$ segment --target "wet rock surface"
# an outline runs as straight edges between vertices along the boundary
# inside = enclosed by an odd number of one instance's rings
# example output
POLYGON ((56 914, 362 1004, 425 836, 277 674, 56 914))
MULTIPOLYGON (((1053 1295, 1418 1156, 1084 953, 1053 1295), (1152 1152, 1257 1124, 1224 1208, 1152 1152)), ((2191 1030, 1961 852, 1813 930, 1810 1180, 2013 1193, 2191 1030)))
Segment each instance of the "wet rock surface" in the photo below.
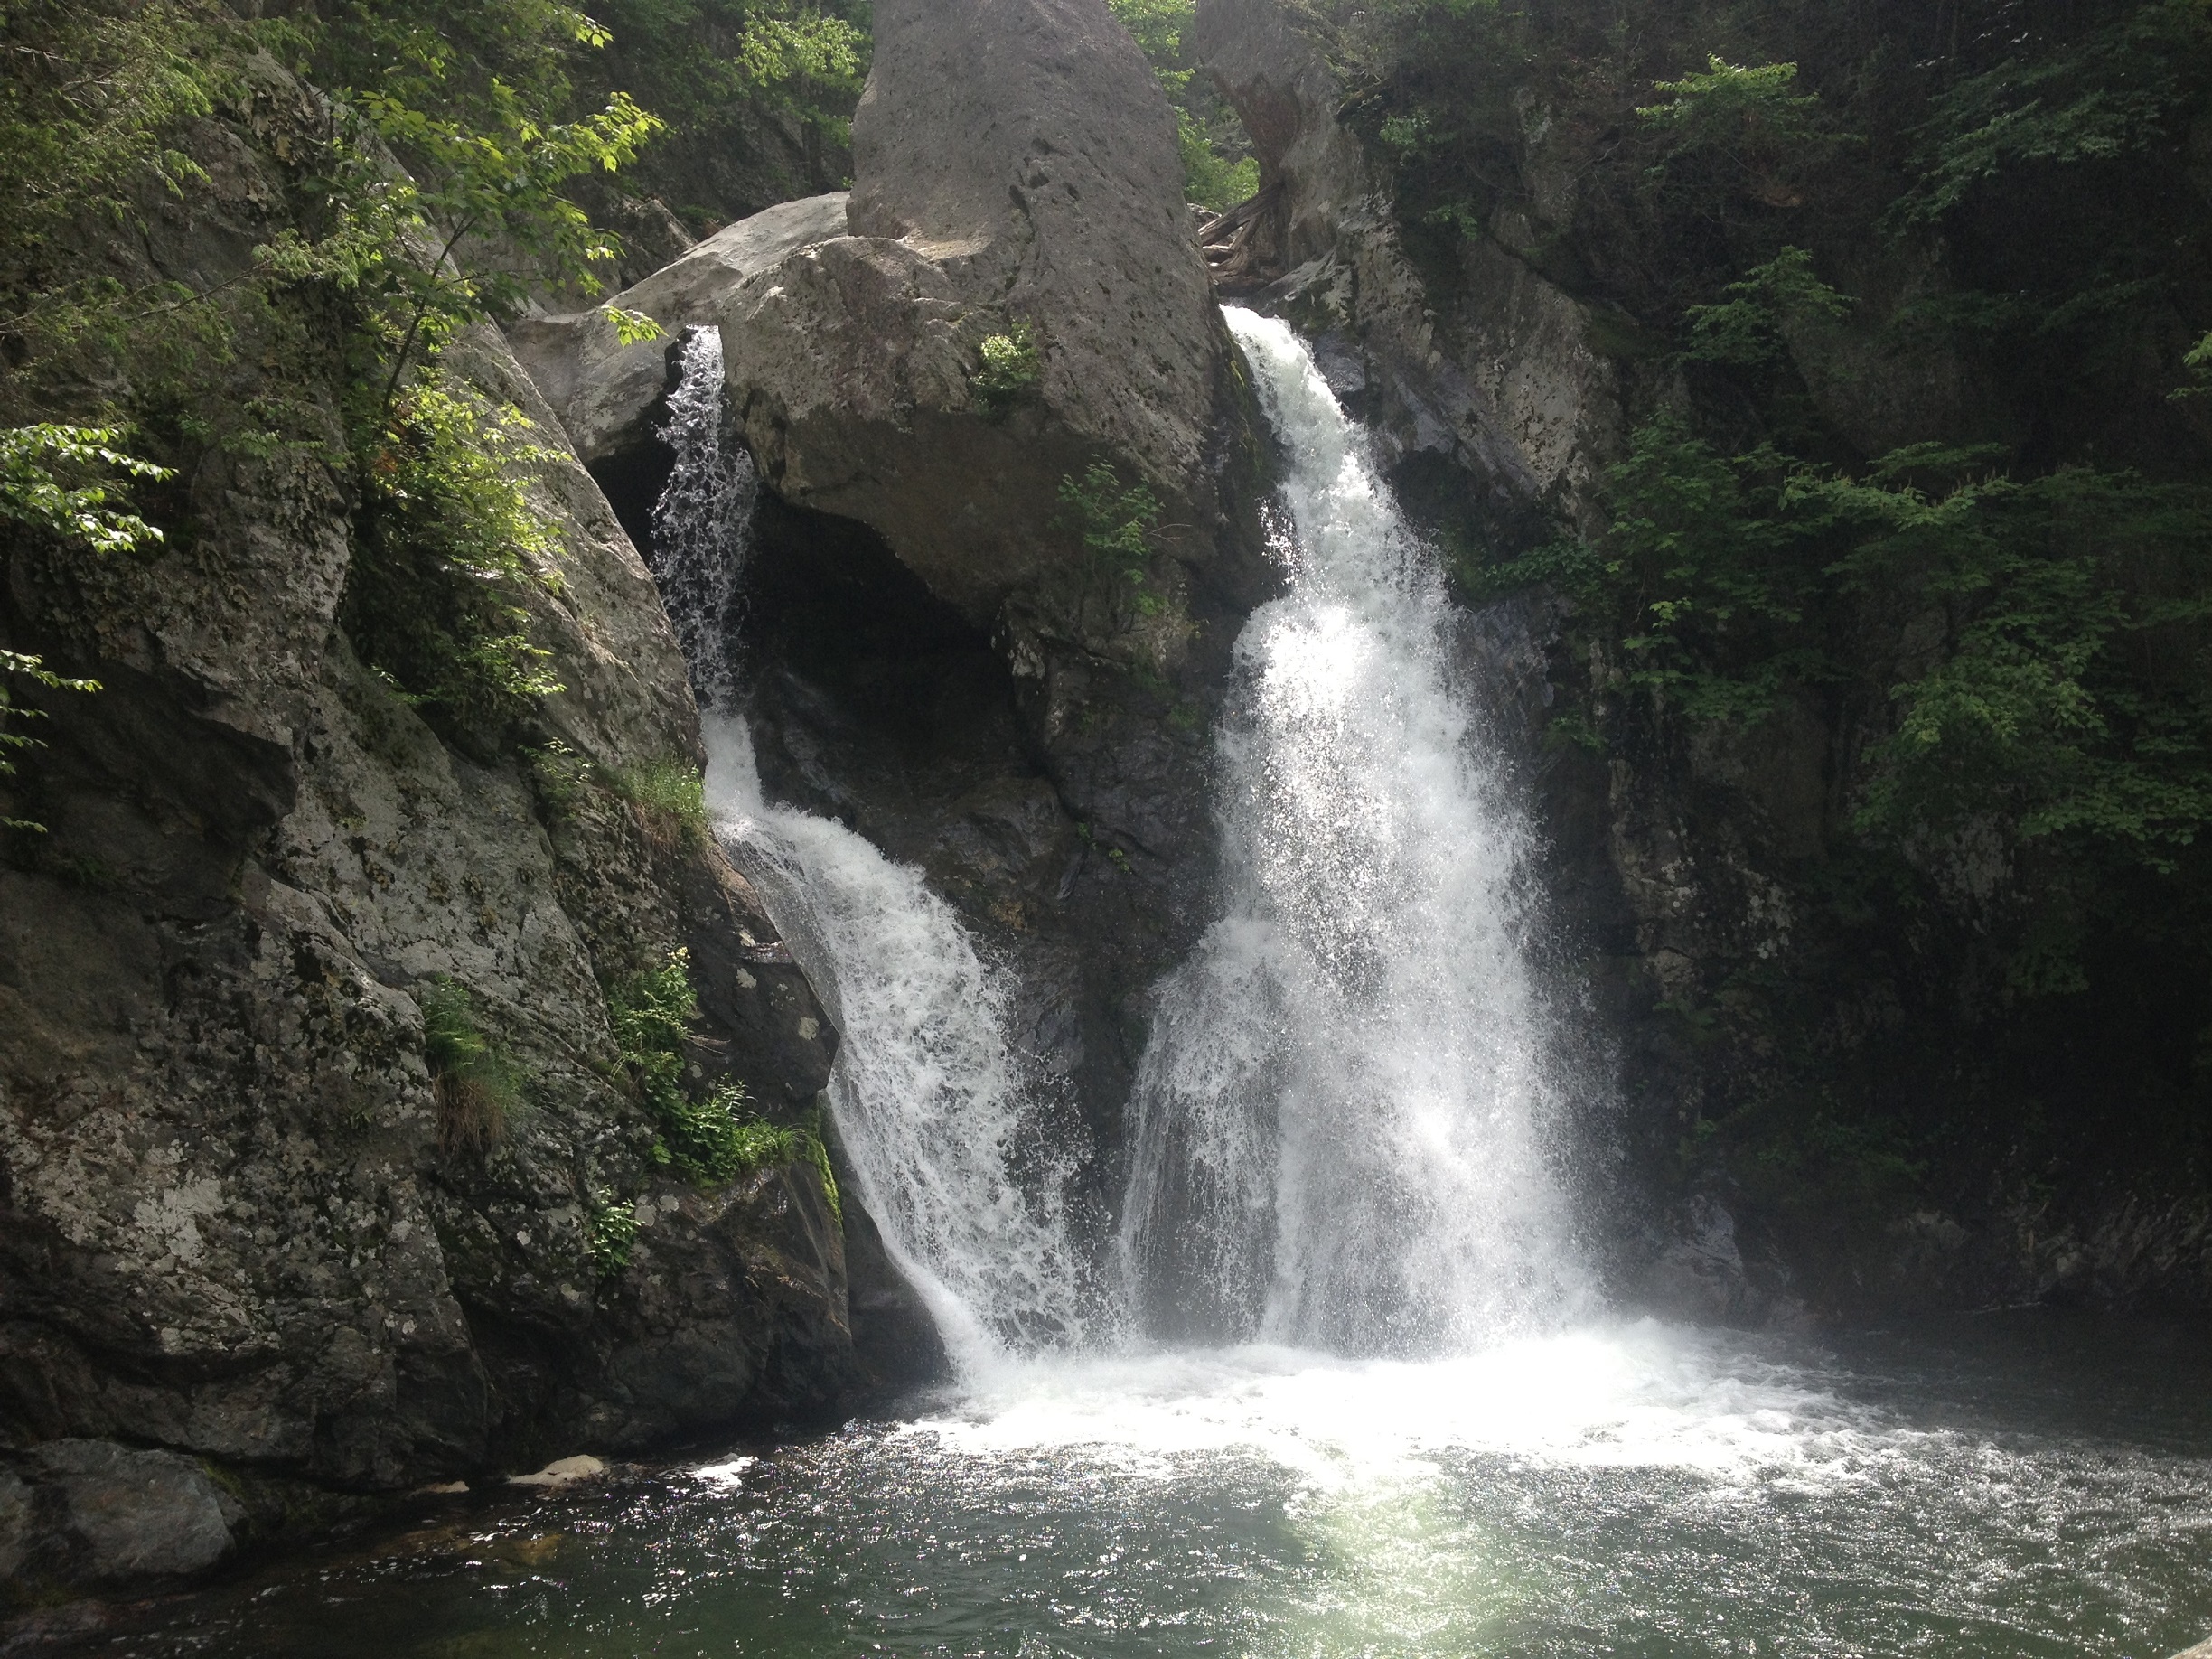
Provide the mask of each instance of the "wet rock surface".
POLYGON ((135 1450, 101 1440, 61 1440, 35 1448, 25 1461, 38 1482, 32 1489, 40 1508, 52 1515, 48 1548, 58 1542, 70 1558, 54 1576, 95 1582, 190 1575, 218 1561, 232 1549, 232 1527, 245 1519, 245 1507, 216 1484, 198 1462, 173 1453, 135 1450))

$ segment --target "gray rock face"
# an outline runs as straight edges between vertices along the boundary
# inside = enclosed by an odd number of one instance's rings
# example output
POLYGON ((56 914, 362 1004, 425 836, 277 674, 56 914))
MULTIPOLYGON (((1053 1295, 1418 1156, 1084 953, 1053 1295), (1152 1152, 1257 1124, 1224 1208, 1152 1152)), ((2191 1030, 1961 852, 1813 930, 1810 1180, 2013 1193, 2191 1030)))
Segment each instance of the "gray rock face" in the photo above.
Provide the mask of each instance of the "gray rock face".
POLYGON ((1101 0, 888 0, 877 9, 875 65, 854 125, 857 180, 849 208, 851 237, 804 250, 736 288, 722 313, 726 364, 747 436, 765 478, 787 501, 869 523, 935 592, 979 625, 989 625, 1007 599, 1083 573, 1058 494, 1062 479, 1102 457, 1160 493, 1194 547, 1212 543, 1221 511, 1208 462, 1223 397, 1228 349, 1184 208, 1172 118, 1149 70, 1101 0), (992 408, 976 388, 984 339, 1027 329, 1038 353, 1034 383, 992 408))
POLYGON ((1661 1314, 1690 1323, 1745 1327, 1796 1327, 1808 1322, 1804 1308, 1792 1293, 1790 1275, 1766 1250, 1746 1248, 1733 1214, 1710 1195, 1693 1195, 1678 1217, 1673 1238, 1657 1251, 1639 1289, 1642 1301, 1661 1314))
POLYGON ((849 234, 802 248, 730 290, 720 316, 730 394, 773 507, 749 567, 754 738, 771 794, 839 816, 895 857, 921 865, 1018 981, 1023 1046, 1076 1109, 1054 1136, 1111 1147, 1143 1031, 1146 989, 1180 957, 1208 917, 1212 839, 1204 728, 1242 615, 1272 586, 1257 512, 1261 444, 1185 211, 1171 117, 1152 76, 1101 0, 898 0, 877 8, 875 68, 858 117, 849 234), (1101 461, 1159 501, 1162 520, 1139 572, 1086 548, 1063 488, 1101 461), (1036 350, 1033 381, 994 390, 981 381, 987 339, 1026 334, 1036 350))
MULTIPOLYGON (((558 418, 580 460, 595 465, 645 440, 645 421, 666 389, 668 344, 656 341, 624 346, 603 311, 523 317, 508 325, 506 334, 517 356, 558 418)), ((672 336, 687 325, 716 322, 729 291, 748 277, 780 263, 799 248, 840 236, 845 230, 847 195, 838 192, 771 207, 705 239, 609 302, 614 307, 645 314, 672 336)))
POLYGON ((21 1570, 33 1537, 32 1499, 30 1488, 12 1471, 0 1468, 0 1583, 14 1579, 21 1570))
MULTIPOLYGON (((1434 455, 1463 469, 1507 519, 1533 507, 1582 517, 1599 470, 1618 454, 1624 436, 1617 370, 1589 344, 1598 315, 1491 237, 1468 244, 1455 304, 1438 303, 1402 245, 1386 182, 1336 117, 1344 92, 1279 0, 1198 0, 1193 45, 1251 135, 1270 205, 1256 234, 1279 277, 1259 303, 1296 318, 1325 356, 1339 356, 1356 395, 1346 399, 1402 457, 1434 455)), ((1542 133, 1532 135, 1535 171, 1563 169, 1568 158, 1549 156, 1542 133)))
MULTIPOLYGON (((823 1411, 864 1373, 855 1349, 840 1232, 804 1164, 702 1192, 665 1171, 614 1044, 605 987, 688 949, 708 1026, 692 1070, 699 1087, 727 1078, 784 1121, 813 1106, 836 1039, 799 970, 761 960, 773 927, 712 842, 628 798, 629 771, 701 760, 685 669, 641 560, 495 331, 451 347, 445 371, 535 421, 546 444, 528 487, 558 531, 548 581, 527 591, 528 629, 564 690, 536 704, 520 749, 443 734, 356 658, 336 620, 354 548, 345 502, 305 451, 213 445, 187 484, 193 538, 143 560, 71 561, 30 545, 8 548, 0 640, 103 682, 100 692, 58 704, 8 796, 49 830, 11 841, 0 874, 0 1562, 51 1560, 61 1579, 193 1571, 229 1547, 222 1498, 196 1459, 248 1462, 265 1476, 375 1492, 493 1466, 545 1438, 623 1451, 675 1433, 823 1411), (422 1000, 436 979, 465 986, 478 1023, 522 1079, 504 1124, 457 1124, 428 1070, 422 1000), (593 1251, 595 1224, 632 1205, 638 1228, 624 1265, 593 1251)), ((192 138, 212 182, 202 198, 161 208, 138 253, 160 277, 214 287, 280 228, 287 180, 264 141, 288 118, 321 118, 286 82, 248 134, 211 121, 192 138)), ((209 389, 218 426, 253 398, 269 352, 295 400, 337 445, 335 370, 284 332, 241 342, 231 384, 209 389)))
POLYGON ((1143 57, 1099 0, 889 0, 876 11, 876 64, 853 124, 856 182, 848 215, 855 236, 898 240, 941 267, 965 304, 995 305, 1037 328, 1043 346, 1041 396, 1056 417, 1077 434, 1137 463, 1160 483, 1186 492, 1202 462, 1223 348, 1202 265, 1192 245, 1173 117, 1143 57))

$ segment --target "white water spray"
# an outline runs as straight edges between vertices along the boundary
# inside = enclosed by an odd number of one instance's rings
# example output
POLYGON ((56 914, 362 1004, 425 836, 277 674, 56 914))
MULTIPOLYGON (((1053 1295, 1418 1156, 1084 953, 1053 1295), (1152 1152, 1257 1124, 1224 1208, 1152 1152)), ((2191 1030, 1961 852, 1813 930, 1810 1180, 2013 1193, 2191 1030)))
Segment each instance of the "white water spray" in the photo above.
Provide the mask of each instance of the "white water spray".
POLYGON ((1449 663, 1450 606, 1431 558, 1405 525, 1304 347, 1286 325, 1233 309, 1227 314, 1288 455, 1287 595, 1253 614, 1237 644, 1238 680, 1219 736, 1224 910, 1192 961, 1166 985, 1134 1101, 1134 1159, 1120 1245, 1133 1306, 1163 1336, 1243 1335, 1353 1353, 1454 1352, 1556 1320, 1579 1300, 1580 1281, 1543 1142, 1561 1091, 1558 1044, 1529 967, 1528 837, 1449 663))
POLYGON ((1068 1236, 1063 1194, 1075 1171, 1049 1160, 1014 1179, 1028 1116, 1026 1081, 1007 1041, 1006 993, 946 903, 929 892, 918 871, 890 862, 860 837, 833 821, 763 801, 745 730, 732 721, 709 733, 708 801, 726 840, 751 877, 842 1035, 830 1088, 832 1111, 865 1204, 895 1257, 927 1300, 957 1364, 970 1375, 1004 1354, 1081 1344, 1090 1329, 1078 1256, 1068 1236))
POLYGON ((1082 1343, 1089 1329, 1080 1258, 1069 1240, 1062 1195, 1073 1172, 1026 1147, 1026 1080, 1007 1040, 1007 995, 951 911, 913 870, 893 863, 842 825, 764 801, 747 730, 732 713, 737 669, 727 625, 744 563, 755 490, 752 466, 727 427, 719 335, 703 329, 685 342, 665 433, 678 464, 654 514, 655 575, 707 710, 708 802, 726 846, 750 877, 841 1034, 830 1088, 830 1108, 863 1202, 895 1259, 926 1299, 960 1370, 973 1376, 1008 1354, 1082 1343))

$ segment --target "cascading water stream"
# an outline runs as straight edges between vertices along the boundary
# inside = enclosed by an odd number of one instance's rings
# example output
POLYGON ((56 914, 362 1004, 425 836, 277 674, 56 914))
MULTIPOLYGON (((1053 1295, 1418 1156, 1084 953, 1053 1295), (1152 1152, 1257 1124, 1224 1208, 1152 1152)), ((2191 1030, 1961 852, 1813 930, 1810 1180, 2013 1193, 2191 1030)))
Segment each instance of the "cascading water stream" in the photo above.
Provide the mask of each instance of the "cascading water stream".
POLYGON ((844 826, 764 800, 747 730, 733 707, 738 674, 728 622, 745 557, 755 487, 752 468, 726 426, 719 334, 701 329, 685 342, 665 432, 678 464, 654 514, 655 574, 698 690, 709 756, 707 797, 725 844, 749 876, 839 1028, 842 1042, 830 1084, 830 1109, 860 1194, 895 1259, 926 1299, 959 1368, 972 1377, 1009 1354, 1082 1343, 1092 1326, 1080 1264, 1062 1209, 1063 1170, 1047 1167, 1017 1183, 1009 1168, 1026 1109, 1026 1079, 1007 1040, 1006 993, 948 905, 928 891, 918 873, 893 863, 844 826))
POLYGON ((1194 958, 1166 986, 1134 1100, 1135 1157, 1119 1244, 1132 1304, 1157 1335, 1239 1334, 1351 1353, 1459 1352, 1570 1312, 1582 1285, 1544 1140, 1561 1102, 1561 1044, 1531 972, 1528 836, 1451 662, 1451 608, 1432 558, 1408 529, 1303 345, 1285 324, 1233 309, 1228 314, 1287 455, 1290 531, 1279 540, 1289 593, 1253 614, 1237 644, 1237 680, 1218 738, 1224 909, 1194 958))
POLYGON ((656 507, 648 557, 668 614, 690 672, 698 707, 710 717, 734 708, 737 689, 735 619, 746 536, 757 497, 757 476, 750 455, 729 426, 719 330, 700 327, 689 332, 679 347, 679 381, 670 395, 662 436, 674 452, 674 465, 656 507))
MULTIPOLYGON (((1302 345, 1283 324, 1230 314, 1288 456, 1287 595, 1255 613, 1238 643, 1239 679, 1219 735, 1224 910, 1195 955, 1166 986, 1134 1100, 1132 1173, 1119 1242, 1129 1299, 1158 1336, 1263 1339, 1351 1353, 1459 1352, 1563 1316, 1581 1284, 1543 1142, 1560 1092, 1559 1044, 1528 967, 1527 837, 1451 664, 1451 609, 1428 552, 1408 530, 1302 345)), ((667 430, 679 461, 655 516, 655 569, 708 712, 709 804, 843 1033, 830 1101, 863 1199, 970 1372, 1005 1354, 1077 1346, 1105 1333, 1061 1198, 1074 1171, 1010 1174, 1027 1110, 1025 1077, 1005 1038, 1007 996, 947 905, 849 830, 764 799, 746 730, 732 711, 731 614, 755 485, 726 425, 718 338, 704 330, 687 340, 667 430)))

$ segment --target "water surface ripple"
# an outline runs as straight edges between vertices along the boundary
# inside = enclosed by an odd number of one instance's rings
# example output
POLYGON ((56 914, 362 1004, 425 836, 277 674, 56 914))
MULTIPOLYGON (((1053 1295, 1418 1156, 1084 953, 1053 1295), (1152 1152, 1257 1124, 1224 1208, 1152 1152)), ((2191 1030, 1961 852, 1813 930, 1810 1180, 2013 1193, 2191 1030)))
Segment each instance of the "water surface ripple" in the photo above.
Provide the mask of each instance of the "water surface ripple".
POLYGON ((105 1654, 573 1659, 666 1655, 2098 1655, 2162 1659, 2212 1629, 2212 1364, 2171 1336, 2037 1317, 1847 1341, 1830 1352, 1789 1340, 1627 1325, 1525 1340, 1459 1360, 1349 1361, 1275 1347, 1010 1364, 900 1422, 861 1423, 783 1449, 721 1453, 567 1497, 442 1514, 403 1534, 169 1608, 156 1628, 98 1644, 105 1654))

